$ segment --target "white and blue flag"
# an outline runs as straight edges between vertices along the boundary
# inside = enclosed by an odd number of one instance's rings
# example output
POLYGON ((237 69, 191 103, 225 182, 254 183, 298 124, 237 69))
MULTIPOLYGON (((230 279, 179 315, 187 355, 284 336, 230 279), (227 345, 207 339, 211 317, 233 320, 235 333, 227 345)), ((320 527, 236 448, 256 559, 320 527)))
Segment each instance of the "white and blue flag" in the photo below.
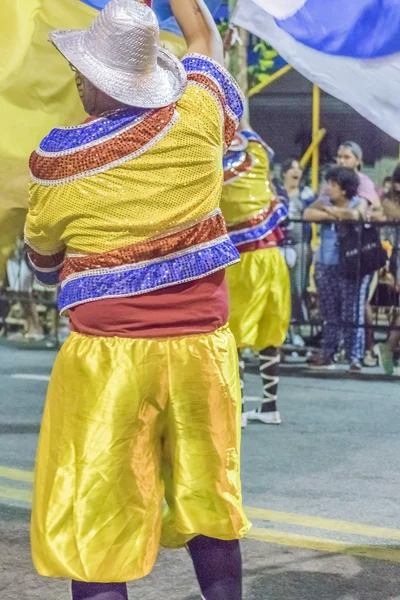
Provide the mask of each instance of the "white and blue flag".
POLYGON ((388 134, 400 141, 400 0, 240 0, 233 16, 233 21, 271 44, 288 63, 310 80, 332 95, 344 101, 388 134))

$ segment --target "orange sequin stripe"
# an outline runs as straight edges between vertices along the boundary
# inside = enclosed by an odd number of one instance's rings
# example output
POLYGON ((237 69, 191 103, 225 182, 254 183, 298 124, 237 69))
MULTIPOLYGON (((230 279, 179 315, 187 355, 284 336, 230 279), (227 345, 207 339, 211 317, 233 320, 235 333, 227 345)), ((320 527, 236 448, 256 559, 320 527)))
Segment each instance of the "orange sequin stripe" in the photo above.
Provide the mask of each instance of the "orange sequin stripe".
POLYGON ((160 134, 171 121, 175 111, 175 103, 155 111, 148 118, 119 135, 105 142, 97 144, 85 150, 62 156, 48 157, 33 153, 30 160, 30 168, 33 176, 38 179, 53 181, 62 180, 86 172, 117 161, 138 151, 155 137, 160 134))
POLYGON ((229 224, 227 228, 229 233, 236 231, 248 229, 254 227, 258 225, 267 219, 272 213, 279 202, 275 198, 269 207, 261 210, 255 215, 249 219, 245 221, 238 223, 230 225, 229 224))
POLYGON ((78 257, 70 256, 66 257, 61 275, 61 281, 75 273, 87 270, 118 267, 127 264, 131 264, 164 257, 176 252, 216 239, 227 233, 225 222, 220 213, 193 226, 162 238, 134 244, 105 253, 78 257))

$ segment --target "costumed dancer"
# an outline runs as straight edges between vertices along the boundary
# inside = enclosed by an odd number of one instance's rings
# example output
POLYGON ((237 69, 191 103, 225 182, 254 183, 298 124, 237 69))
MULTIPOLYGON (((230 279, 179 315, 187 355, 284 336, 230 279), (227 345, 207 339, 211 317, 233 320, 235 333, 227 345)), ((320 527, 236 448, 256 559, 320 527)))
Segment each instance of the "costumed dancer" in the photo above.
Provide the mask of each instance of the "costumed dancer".
MULTIPOLYGON (((274 198, 269 181, 269 146, 242 120, 241 128, 224 159, 224 184, 221 207, 228 226, 230 238, 241 254, 241 263, 228 268, 227 275, 230 298, 230 326, 235 337, 239 355, 244 348, 252 348, 259 352, 260 370, 263 386, 263 399, 257 410, 242 413, 242 427, 246 426, 248 419, 268 424, 281 424, 281 419, 277 406, 279 350, 285 340, 289 326, 291 309, 289 272, 285 261, 278 247, 278 243, 283 238, 279 226, 287 217, 288 211, 287 207, 274 198)), ((245 364, 240 355, 240 376, 243 395, 245 364)))
POLYGON ((242 507, 240 475, 240 391, 236 345, 228 326, 228 298, 224 270, 240 258, 228 235, 219 206, 223 180, 223 150, 230 145, 243 111, 243 97, 235 81, 223 67, 222 45, 216 26, 202 0, 171 0, 172 9, 184 34, 189 53, 182 62, 158 45, 159 27, 153 10, 134 0, 111 0, 87 31, 55 31, 50 38, 76 72, 77 85, 86 109, 93 117, 79 127, 54 129, 31 156, 31 196, 26 231, 30 259, 42 283, 61 284, 59 304, 62 314, 69 314, 72 332, 57 357, 50 382, 41 430, 36 469, 31 538, 34 563, 40 575, 72 579, 73 600, 127 600, 126 582, 146 576, 153 568, 160 542, 168 547, 188 546, 205 600, 240 600, 242 596, 240 540, 250 528, 242 507), (164 495, 167 506, 162 516, 164 495))

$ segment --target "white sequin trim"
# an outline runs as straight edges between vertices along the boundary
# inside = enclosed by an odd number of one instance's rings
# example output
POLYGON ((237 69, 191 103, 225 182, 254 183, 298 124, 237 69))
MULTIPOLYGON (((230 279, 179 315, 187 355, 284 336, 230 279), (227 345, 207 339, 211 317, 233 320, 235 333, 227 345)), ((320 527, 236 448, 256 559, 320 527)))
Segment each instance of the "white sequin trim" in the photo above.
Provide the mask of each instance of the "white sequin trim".
POLYGON ((140 156, 156 145, 159 141, 163 139, 176 123, 179 118, 179 113, 175 110, 174 114, 170 122, 161 132, 152 138, 149 142, 133 153, 122 158, 97 168, 74 175, 66 178, 55 180, 45 180, 34 177, 31 171, 31 181, 38 184, 46 186, 55 186, 86 178, 109 170, 113 168, 121 165, 140 156))
POLYGON ((54 273, 60 271, 61 271, 62 267, 63 267, 64 261, 58 265, 54 267, 47 268, 39 267, 33 262, 31 258, 28 253, 28 259, 33 268, 36 272, 43 273, 54 273))
POLYGON ((40 147, 36 150, 36 154, 45 157, 57 158, 74 154, 88 149, 109 141, 136 127, 152 114, 154 110, 146 112, 128 125, 102 137, 80 146, 57 152, 51 152, 42 150, 40 147))
POLYGON ((82 123, 74 126, 60 126, 54 129, 57 130, 73 130, 87 127, 99 122, 107 119, 109 114, 116 114, 123 111, 127 110, 126 106, 118 109, 105 112, 101 116, 86 123, 82 123))
POLYGON ((228 117, 236 123, 236 125, 238 125, 240 121, 237 116, 231 109, 228 104, 229 103, 226 103, 226 107, 225 109, 228 116, 228 117))
POLYGON ((153 264, 156 264, 197 252, 198 251, 212 247, 225 241, 229 241, 230 239, 228 234, 224 234, 224 235, 207 242, 190 247, 164 256, 149 260, 122 265, 117 267, 93 269, 78 272, 67 277, 62 283, 62 288, 70 281, 92 276, 107 275, 113 273, 122 273, 126 271, 138 270, 153 264))
POLYGON ((26 226, 25 224, 24 237, 24 244, 34 252, 43 256, 50 257, 58 254, 64 251, 65 251, 65 246, 63 245, 57 250, 50 252, 46 252, 37 248, 30 242, 26 236, 26 226))
POLYGON ((241 132, 237 132, 235 137, 238 137, 241 141, 241 142, 238 146, 234 146, 234 140, 233 140, 229 150, 232 152, 240 152, 246 150, 248 146, 249 142, 249 141, 241 132))
MULTIPOLYGON (((72 303, 64 307, 60 312, 61 315, 64 315, 66 311, 75 306, 103 299, 118 298, 129 297, 147 294, 147 293, 161 289, 174 286, 179 285, 205 277, 205 274, 185 278, 173 283, 167 283, 152 287, 151 289, 142 290, 125 294, 105 294, 101 296, 93 298, 88 298, 83 301, 81 300, 72 303)), ((240 258, 235 258, 228 262, 222 267, 218 267, 214 269, 207 271, 206 276, 207 276, 227 268, 234 264, 240 262, 240 258)))
MULTIPOLYGON (((253 229, 262 227, 263 226, 270 220, 271 216, 271 215, 266 218, 266 219, 255 225, 242 229, 229 232, 229 235, 238 235, 246 233, 253 230, 253 229)), ((244 242, 242 243, 246 243, 248 242, 244 242)))

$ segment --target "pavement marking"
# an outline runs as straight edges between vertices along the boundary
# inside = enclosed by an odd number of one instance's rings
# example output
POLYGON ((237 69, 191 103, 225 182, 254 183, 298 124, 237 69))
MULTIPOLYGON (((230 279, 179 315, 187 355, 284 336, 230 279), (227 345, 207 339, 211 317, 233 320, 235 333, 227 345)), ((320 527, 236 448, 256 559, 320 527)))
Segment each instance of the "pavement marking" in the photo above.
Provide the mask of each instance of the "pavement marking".
POLYGON ((343 542, 326 538, 321 538, 296 534, 288 534, 287 532, 258 528, 252 528, 247 536, 248 539, 252 539, 263 542, 273 543, 279 545, 308 549, 321 552, 338 553, 353 556, 400 563, 400 547, 377 547, 366 545, 357 545, 347 542, 343 542))
POLYGON ((27 490, 9 487, 4 486, 0 486, 0 499, 14 500, 21 501, 28 504, 32 504, 32 498, 33 496, 31 491, 27 490))
POLYGON ((16 374, 12 374, 10 377, 14 379, 25 380, 46 381, 47 383, 50 379, 50 376, 46 375, 26 374, 22 373, 18 373, 16 374))
POLYGON ((8 479, 22 482, 26 482, 33 483, 33 472, 19 469, 13 468, 4 467, 0 466, 0 478, 8 479))
POLYGON ((251 519, 256 519, 296 525, 311 528, 325 530, 369 537, 396 540, 400 540, 400 529, 395 529, 378 526, 372 526, 332 519, 315 517, 299 514, 282 512, 252 507, 245 507, 246 514, 251 519))
MULTIPOLYGON (((245 506, 245 512, 250 519, 269 521, 316 529, 380 539, 400 540, 400 529, 366 525, 357 523, 293 513, 282 512, 254 507, 245 506)), ((276 534, 293 540, 298 537, 300 541, 309 540, 317 540, 338 545, 345 548, 349 547, 354 548, 354 544, 321 538, 285 533, 264 528, 253 527, 252 532, 266 532, 273 543, 276 534)), ((0 466, 0 478, 29 483, 33 482, 34 475, 32 471, 0 466)), ((31 496, 31 491, 14 488, 0 486, 0 497, 5 494, 5 490, 11 490, 11 494, 22 496, 28 503, 31 496)), ((378 548, 364 547, 371 548, 371 551, 381 553, 382 549, 378 548)), ((340 552, 340 549, 331 551, 340 552)), ((250 537, 254 537, 251 532, 250 537)))

